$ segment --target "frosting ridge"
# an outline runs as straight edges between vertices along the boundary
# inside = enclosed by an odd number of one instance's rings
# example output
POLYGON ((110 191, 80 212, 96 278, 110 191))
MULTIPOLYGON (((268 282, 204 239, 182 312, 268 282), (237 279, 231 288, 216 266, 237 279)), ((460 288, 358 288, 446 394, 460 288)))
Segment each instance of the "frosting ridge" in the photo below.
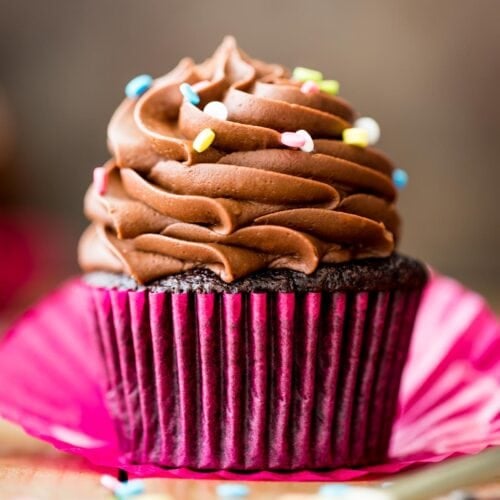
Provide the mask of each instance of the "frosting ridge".
POLYGON ((91 223, 79 242, 79 262, 84 271, 103 270, 128 274, 141 283, 197 267, 211 269, 227 283, 264 268, 286 268, 310 274, 322 263, 334 263, 369 257, 385 257, 391 254, 399 237, 400 220, 395 208, 396 192, 391 177, 394 166, 385 155, 372 147, 362 148, 341 142, 342 131, 352 126, 356 113, 344 99, 321 92, 307 95, 284 67, 252 59, 238 48, 233 38, 227 37, 211 58, 197 65, 190 59, 183 59, 174 70, 159 79, 138 99, 126 98, 113 115, 108 128, 108 144, 112 158, 104 167, 108 177, 107 189, 102 195, 91 185, 85 197, 84 210, 91 223), (305 129, 315 142, 311 153, 285 147, 280 133, 305 129), (206 127, 214 131, 215 137, 210 147, 200 153, 193 148, 193 139, 206 127), (210 101, 221 101, 227 109, 227 119, 220 119, 202 111, 210 101), (200 103, 196 106, 183 97, 178 87, 185 82, 196 88, 200 103))

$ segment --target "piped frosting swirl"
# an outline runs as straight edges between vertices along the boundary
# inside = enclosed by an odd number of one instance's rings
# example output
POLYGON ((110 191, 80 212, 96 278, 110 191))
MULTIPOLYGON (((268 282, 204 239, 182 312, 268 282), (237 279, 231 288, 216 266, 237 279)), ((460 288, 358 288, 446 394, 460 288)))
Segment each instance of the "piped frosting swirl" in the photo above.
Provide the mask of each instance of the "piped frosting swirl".
POLYGON ((84 271, 102 270, 128 274, 142 283, 193 268, 209 268, 227 282, 266 268, 286 268, 310 274, 322 263, 337 263, 354 259, 390 256, 398 239, 400 221, 394 205, 396 193, 391 177, 393 165, 384 154, 373 148, 362 148, 346 144, 340 139, 343 130, 351 126, 356 114, 346 101, 323 92, 305 94, 282 66, 267 64, 249 57, 238 48, 233 38, 227 37, 211 58, 199 65, 188 59, 183 59, 174 70, 159 79, 138 100, 126 98, 112 117, 108 130, 108 143, 112 158, 104 167, 109 178, 106 191, 102 194, 91 185, 85 197, 85 214, 92 221, 80 241, 79 262, 84 271), (281 132, 305 129, 315 141, 313 153, 287 148, 281 142, 281 132), (206 127, 214 131, 215 137, 210 147, 201 153, 193 149, 193 140, 206 127), (228 113, 227 119, 223 120, 204 112, 203 107, 211 101, 223 101, 228 113), (201 102, 195 105, 184 99, 179 89, 182 82, 195 86, 201 102))

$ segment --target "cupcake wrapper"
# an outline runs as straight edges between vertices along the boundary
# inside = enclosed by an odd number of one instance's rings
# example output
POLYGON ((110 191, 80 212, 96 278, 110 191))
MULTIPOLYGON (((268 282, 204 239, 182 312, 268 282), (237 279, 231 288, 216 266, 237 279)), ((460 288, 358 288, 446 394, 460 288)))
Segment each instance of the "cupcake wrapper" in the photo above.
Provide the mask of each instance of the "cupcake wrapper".
MULTIPOLYGON (((39 302, 17 321, 0 343, 0 416, 23 427, 30 434, 68 453, 85 458, 104 473, 114 473, 119 466, 135 477, 158 477, 196 479, 283 481, 344 481, 362 478, 372 480, 420 465, 435 463, 454 456, 477 453, 490 446, 500 446, 500 400, 491 396, 500 390, 500 323, 482 298, 449 278, 435 275, 426 287, 413 332, 409 358, 405 366, 398 398, 398 413, 392 434, 389 458, 384 462, 368 466, 315 470, 242 472, 223 470, 198 471, 191 468, 166 468, 150 463, 132 463, 119 447, 116 428, 105 405, 103 381, 113 373, 104 374, 98 345, 94 341, 94 326, 89 324, 92 288, 79 279, 69 281, 39 302)), ((370 431, 359 418, 352 425, 361 438, 353 443, 356 454, 370 431)), ((361 382, 360 391, 373 393, 373 379, 367 371, 361 382)), ((127 416, 116 407, 113 413, 126 421, 127 416)), ((325 410, 316 405, 318 413, 325 410)))
POLYGON ((107 388, 106 401, 117 427, 120 446, 128 463, 153 464, 170 468, 245 470, 284 470, 323 469, 379 463, 386 458, 402 370, 407 354, 413 324, 421 291, 349 292, 326 293, 176 294, 94 288, 92 292, 95 324, 106 368, 107 388))

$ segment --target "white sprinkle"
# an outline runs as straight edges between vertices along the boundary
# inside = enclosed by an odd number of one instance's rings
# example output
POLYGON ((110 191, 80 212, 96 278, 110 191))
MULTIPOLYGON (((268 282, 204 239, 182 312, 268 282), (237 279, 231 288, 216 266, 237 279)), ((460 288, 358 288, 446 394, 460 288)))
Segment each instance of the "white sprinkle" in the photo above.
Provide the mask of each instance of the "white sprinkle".
POLYGON ((114 491, 120 486, 120 482, 115 478, 109 475, 105 475, 101 476, 100 481, 101 485, 109 490, 114 491))
POLYGON ((203 112, 209 115, 214 118, 221 120, 227 120, 228 115, 228 111, 226 107, 222 102, 218 101, 211 101, 204 106, 203 112))
POLYGON ((362 117, 357 119, 354 123, 354 127, 363 129, 367 132, 369 144, 372 145, 376 144, 380 138, 381 133, 380 128, 377 122, 373 118, 369 117, 362 117))
POLYGON ((297 130, 296 134, 303 138, 305 142, 303 146, 300 149, 305 152, 312 152, 314 149, 314 142, 310 134, 305 130, 301 129, 302 130, 297 130))

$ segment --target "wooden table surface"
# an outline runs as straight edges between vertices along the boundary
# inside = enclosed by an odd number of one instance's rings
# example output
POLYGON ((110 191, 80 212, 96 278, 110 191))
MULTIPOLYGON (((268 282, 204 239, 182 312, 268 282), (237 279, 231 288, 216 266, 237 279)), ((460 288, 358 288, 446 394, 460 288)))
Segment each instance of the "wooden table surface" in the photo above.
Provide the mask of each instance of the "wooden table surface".
MULTIPOLYGON (((102 471, 95 469, 85 460, 58 452, 51 447, 26 435, 16 427, 0 420, 0 500, 78 500, 111 499, 111 494, 99 484, 102 471)), ((169 494, 173 500, 213 500, 217 499, 216 488, 220 481, 204 480, 149 479, 144 481, 148 493, 159 492, 169 494)), ((320 483, 247 482, 251 492, 249 500, 275 500, 285 493, 313 493, 318 490, 320 483)), ((498 478, 496 483, 485 485, 475 489, 476 499, 500 500, 500 471, 498 471, 498 478)), ((378 484, 382 481, 391 481, 395 476, 384 478, 377 482, 356 484, 378 484)))

